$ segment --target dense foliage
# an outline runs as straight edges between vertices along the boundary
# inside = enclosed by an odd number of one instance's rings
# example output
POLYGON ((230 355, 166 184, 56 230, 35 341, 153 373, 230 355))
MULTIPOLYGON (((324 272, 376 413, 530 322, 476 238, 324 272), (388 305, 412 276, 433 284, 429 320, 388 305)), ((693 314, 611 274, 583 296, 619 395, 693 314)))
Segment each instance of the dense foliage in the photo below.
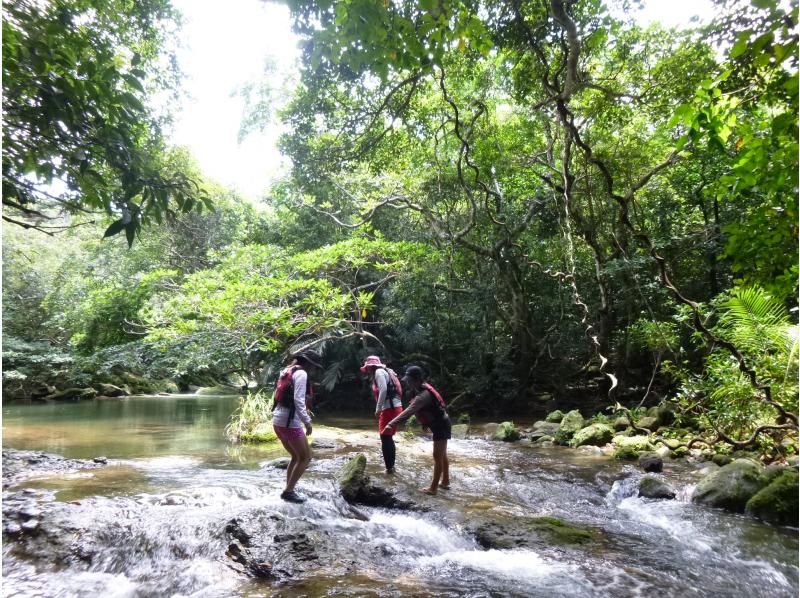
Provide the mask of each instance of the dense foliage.
MULTIPOLYGON (((290 0, 289 4, 304 50, 299 86, 280 116, 288 128, 280 147, 294 161, 291 175, 274 187, 261 210, 206 182, 181 152, 152 153, 159 177, 180 171, 217 207, 214 213, 192 212, 190 196, 174 196, 185 209, 132 247, 99 238, 108 226, 119 228, 126 201, 146 217, 148 201, 162 201, 160 194, 111 174, 115 162, 99 167, 55 159, 46 142, 25 141, 63 171, 38 172, 43 181, 74 176, 82 200, 109 209, 111 220, 44 241, 19 231, 4 235, 4 328, 25 351, 14 349, 16 386, 33 373, 24 352, 42 341, 75 359, 67 370, 82 380, 126 372, 140 379, 175 381, 179 386, 223 382, 257 390, 269 384, 288 352, 314 344, 327 358, 321 383, 327 391, 352 392, 358 363, 369 352, 398 366, 414 361, 425 366, 460 410, 479 414, 578 406, 590 412, 615 405, 642 406, 672 399, 705 441, 774 449, 797 429, 797 2, 782 8, 767 2, 721 1, 719 19, 699 32, 645 28, 615 16, 599 0, 386 2, 290 0), (82 188, 91 166, 110 189, 82 188)), ((132 61, 149 65, 145 51, 112 63, 121 78, 115 107, 137 89, 132 61)), ((152 122, 133 105, 125 125, 153 132, 152 122)), ((111 20, 136 48, 145 30, 111 20)), ((247 130, 258 128, 259 115, 270 112, 259 105, 246 119, 247 130)), ((135 161, 124 165, 141 182, 147 178, 135 161)), ((17 16, 12 24, 28 35, 36 29, 17 16)), ((9 86, 25 80, 10 64, 9 86)), ((168 7, 157 3, 143 8, 161 16, 168 7)), ((167 208, 153 204, 154 220, 167 208)), ((118 51, 122 38, 105 40, 118 51)), ((72 12, 91 5, 72 2, 72 12)))

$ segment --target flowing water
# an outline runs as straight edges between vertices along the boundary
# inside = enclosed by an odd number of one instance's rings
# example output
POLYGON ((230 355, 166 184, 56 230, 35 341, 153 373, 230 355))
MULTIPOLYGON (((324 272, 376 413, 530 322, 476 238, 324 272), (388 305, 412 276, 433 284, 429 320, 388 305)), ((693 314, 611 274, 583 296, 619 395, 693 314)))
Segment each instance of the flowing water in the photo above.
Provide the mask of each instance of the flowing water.
POLYGON ((297 489, 309 499, 302 505, 288 504, 278 498, 286 474, 273 461, 285 455, 280 448, 232 447, 222 431, 238 398, 176 396, 40 405, 16 405, 3 407, 3 447, 80 458, 107 457, 108 463, 102 467, 56 473, 42 471, 4 487, 4 505, 22 501, 40 511, 40 540, 5 539, 3 550, 3 596, 220 596, 634 596, 795 597, 798 593, 798 530, 767 526, 752 519, 692 505, 688 498, 701 475, 696 466, 684 462, 666 463, 664 475, 680 492, 677 501, 653 501, 635 497, 639 473, 635 467, 570 449, 489 442, 481 439, 453 440, 449 445, 453 488, 431 498, 416 491, 430 480, 432 444, 424 438, 398 436, 398 473, 390 478, 383 474, 378 438, 372 420, 319 418, 313 435, 320 447, 297 489), (500 521, 507 525, 543 515, 593 530, 594 541, 570 546, 544 542, 487 550, 476 541, 475 526, 500 521), (410 511, 348 506, 337 493, 336 472, 357 452, 366 453, 371 479, 422 508, 410 511), (273 564, 273 579, 248 578, 227 555, 232 519, 245 525, 259 554, 273 564))

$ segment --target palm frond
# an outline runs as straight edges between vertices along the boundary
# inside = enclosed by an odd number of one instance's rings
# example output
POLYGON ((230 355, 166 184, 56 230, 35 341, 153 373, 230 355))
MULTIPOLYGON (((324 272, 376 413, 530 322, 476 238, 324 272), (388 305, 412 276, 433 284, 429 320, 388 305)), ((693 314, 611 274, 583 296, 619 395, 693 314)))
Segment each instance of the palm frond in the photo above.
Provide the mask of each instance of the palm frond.
POLYGON ((735 343, 752 350, 762 351, 773 347, 782 349, 787 340, 787 330, 790 326, 790 317, 784 304, 770 295, 760 287, 739 287, 734 289, 731 298, 721 304, 723 309, 719 323, 735 343))

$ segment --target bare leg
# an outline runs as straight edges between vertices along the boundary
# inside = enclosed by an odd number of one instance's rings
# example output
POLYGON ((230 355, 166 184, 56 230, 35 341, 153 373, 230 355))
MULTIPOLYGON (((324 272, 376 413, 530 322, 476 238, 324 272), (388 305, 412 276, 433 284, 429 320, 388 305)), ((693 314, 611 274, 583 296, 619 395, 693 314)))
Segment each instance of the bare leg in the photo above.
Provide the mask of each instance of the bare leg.
MULTIPOLYGON (((290 439, 288 443, 292 448, 288 449, 292 455, 293 462, 296 454, 296 460, 292 469, 287 469, 287 480, 286 491, 293 491, 296 483, 306 470, 311 458, 311 453, 307 439, 304 435, 303 437, 290 439)), ((293 464, 290 461, 290 466, 293 464)))
POLYGON ((448 489, 450 485, 449 470, 449 460, 447 454, 447 439, 440 441, 443 443, 442 456, 441 460, 442 464, 442 468, 440 484, 442 488, 448 489))
POLYGON ((433 441, 433 456, 434 462, 433 475, 433 479, 430 486, 421 490, 427 494, 436 494, 438 489, 440 479, 443 475, 444 464, 443 459, 446 458, 446 440, 433 441))

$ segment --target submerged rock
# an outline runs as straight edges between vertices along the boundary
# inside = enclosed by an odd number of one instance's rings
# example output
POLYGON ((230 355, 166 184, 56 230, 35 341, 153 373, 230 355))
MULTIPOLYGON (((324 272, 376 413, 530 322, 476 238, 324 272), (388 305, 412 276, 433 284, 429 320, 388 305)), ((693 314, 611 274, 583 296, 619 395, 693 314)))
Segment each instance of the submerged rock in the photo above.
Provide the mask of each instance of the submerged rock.
POLYGON ((469 429, 469 425, 462 423, 452 425, 451 434, 452 439, 466 439, 469 429))
POLYGON ((798 527, 798 472, 792 468, 785 468, 780 474, 773 478, 771 482, 748 500, 745 506, 745 513, 772 524, 798 527))
POLYGON ((718 469, 701 480, 692 497, 692 501, 702 505, 721 508, 740 513, 744 512, 747 502, 763 487, 762 468, 760 464, 748 459, 737 459, 731 463, 718 469))
POLYGON ((538 548, 555 546, 578 545, 597 541, 602 538, 601 530, 577 526, 552 517, 522 517, 509 521, 497 520, 481 522, 471 528, 478 543, 486 549, 538 548))

